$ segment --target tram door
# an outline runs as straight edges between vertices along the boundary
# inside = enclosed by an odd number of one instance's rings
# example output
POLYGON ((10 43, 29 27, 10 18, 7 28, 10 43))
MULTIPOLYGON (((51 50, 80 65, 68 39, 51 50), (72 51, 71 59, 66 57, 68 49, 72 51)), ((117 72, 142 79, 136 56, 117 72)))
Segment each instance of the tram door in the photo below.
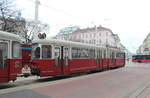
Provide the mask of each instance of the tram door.
POLYGON ((6 66, 7 64, 6 59, 7 61, 8 55, 8 43, 6 42, 0 42, 0 82, 7 81, 8 81, 8 67, 6 66))
POLYGON ((98 50, 97 53, 97 63, 100 70, 101 70, 103 66, 102 65, 102 57, 101 50, 98 50))
POLYGON ((55 63, 55 72, 59 74, 62 74, 62 70, 61 57, 61 47, 55 47, 54 51, 55 63))
POLYGON ((62 47, 63 51, 62 50, 63 56, 62 54, 63 59, 62 66, 63 66, 63 70, 64 74, 68 74, 69 72, 69 65, 68 67, 69 63, 69 48, 65 47, 62 47))
POLYGON ((55 47, 55 59, 56 71, 55 69, 56 72, 62 74, 60 75, 67 74, 69 71, 68 65, 69 63, 69 59, 68 61, 69 57, 69 49, 63 46, 59 47, 55 47))

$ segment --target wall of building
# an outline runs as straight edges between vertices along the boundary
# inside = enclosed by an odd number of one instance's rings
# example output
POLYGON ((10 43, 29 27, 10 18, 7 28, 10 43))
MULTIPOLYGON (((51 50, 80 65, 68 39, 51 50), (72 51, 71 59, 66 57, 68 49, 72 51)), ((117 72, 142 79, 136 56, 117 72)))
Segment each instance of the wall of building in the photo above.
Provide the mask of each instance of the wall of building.
POLYGON ((68 40, 73 41, 86 43, 100 45, 106 45, 114 47, 119 46, 115 43, 119 43, 117 44, 121 43, 117 41, 119 40, 120 41, 119 37, 115 34, 113 34, 113 33, 110 29, 100 26, 99 27, 95 27, 82 29, 79 29, 71 33, 67 33, 66 35, 66 33, 62 34, 59 35, 59 33, 56 37, 57 39, 68 40))
POLYGON ((149 33, 144 40, 142 44, 143 45, 140 45, 136 52, 138 54, 150 54, 150 33, 149 33))

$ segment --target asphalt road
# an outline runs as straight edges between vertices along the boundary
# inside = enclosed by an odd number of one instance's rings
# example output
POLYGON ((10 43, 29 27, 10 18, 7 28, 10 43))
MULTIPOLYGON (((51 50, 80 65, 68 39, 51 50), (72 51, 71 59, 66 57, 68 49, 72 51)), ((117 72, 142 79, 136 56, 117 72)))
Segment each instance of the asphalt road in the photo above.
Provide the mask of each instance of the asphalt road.
POLYGON ((30 79, 17 81, 18 82, 8 84, 0 85, 0 98, 134 98, 139 97, 142 91, 147 88, 150 84, 150 64, 148 63, 130 63, 125 66, 125 67, 108 71, 91 74, 79 76, 78 77, 66 78, 59 80, 55 78, 54 79, 50 78, 46 79, 38 79, 34 78, 30 79))

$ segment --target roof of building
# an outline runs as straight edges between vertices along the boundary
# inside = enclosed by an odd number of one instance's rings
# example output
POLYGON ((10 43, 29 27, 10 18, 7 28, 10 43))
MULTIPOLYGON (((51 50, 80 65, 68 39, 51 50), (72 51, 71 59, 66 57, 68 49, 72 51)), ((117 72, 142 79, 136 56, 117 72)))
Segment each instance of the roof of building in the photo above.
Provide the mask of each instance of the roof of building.
POLYGON ((108 31, 112 33, 113 32, 109 29, 101 26, 98 27, 94 26, 96 27, 82 29, 79 29, 73 32, 74 33, 82 33, 95 32, 96 30, 99 31, 108 31))

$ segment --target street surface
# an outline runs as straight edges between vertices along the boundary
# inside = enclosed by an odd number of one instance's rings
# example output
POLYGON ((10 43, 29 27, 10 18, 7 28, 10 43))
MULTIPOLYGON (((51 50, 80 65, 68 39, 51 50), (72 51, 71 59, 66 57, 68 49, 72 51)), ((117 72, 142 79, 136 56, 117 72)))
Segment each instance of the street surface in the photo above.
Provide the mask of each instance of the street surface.
POLYGON ((150 63, 127 63, 125 67, 120 68, 112 70, 96 73, 78 76, 79 77, 73 77, 61 79, 54 78, 38 79, 38 77, 31 77, 24 80, 20 78, 15 83, 3 84, 0 85, 0 98, 150 98, 150 63))

